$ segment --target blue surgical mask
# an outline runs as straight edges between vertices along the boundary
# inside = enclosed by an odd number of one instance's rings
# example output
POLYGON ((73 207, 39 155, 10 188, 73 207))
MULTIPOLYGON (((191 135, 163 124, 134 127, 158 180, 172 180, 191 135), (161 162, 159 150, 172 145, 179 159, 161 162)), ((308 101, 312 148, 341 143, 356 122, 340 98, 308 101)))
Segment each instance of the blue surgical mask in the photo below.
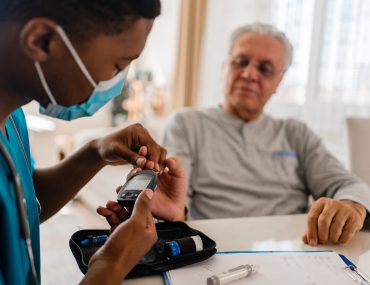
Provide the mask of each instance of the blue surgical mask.
POLYGON ((66 45, 77 64, 87 79, 94 88, 93 92, 85 102, 68 107, 60 105, 57 103, 47 83, 41 67, 40 63, 36 61, 35 66, 43 87, 51 102, 46 107, 40 106, 39 113, 49 116, 69 121, 83 117, 91 116, 95 113, 108 102, 121 94, 125 83, 128 71, 128 67, 121 71, 111 79, 106 81, 101 81, 97 84, 93 79, 80 58, 64 31, 61 27, 57 27, 57 31, 66 45))

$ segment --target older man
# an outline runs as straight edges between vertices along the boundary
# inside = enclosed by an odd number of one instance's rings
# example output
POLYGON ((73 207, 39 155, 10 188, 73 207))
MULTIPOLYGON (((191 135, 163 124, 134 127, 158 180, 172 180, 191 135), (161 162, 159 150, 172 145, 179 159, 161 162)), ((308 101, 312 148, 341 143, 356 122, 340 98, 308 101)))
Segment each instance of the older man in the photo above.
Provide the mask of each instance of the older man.
POLYGON ((339 243, 348 242, 363 226, 365 218, 370 209, 370 189, 351 174, 326 150, 321 141, 304 123, 294 120, 277 120, 263 113, 264 106, 275 92, 292 60, 292 46, 283 33, 268 25, 256 23, 236 30, 232 35, 226 76, 224 104, 218 108, 200 109, 187 109, 174 115, 167 127, 164 143, 170 153, 182 158, 189 180, 188 199, 189 217, 196 219, 305 213, 308 209, 308 199, 311 194, 315 200, 308 214, 307 228, 302 238, 304 242, 313 245, 330 242, 339 243))

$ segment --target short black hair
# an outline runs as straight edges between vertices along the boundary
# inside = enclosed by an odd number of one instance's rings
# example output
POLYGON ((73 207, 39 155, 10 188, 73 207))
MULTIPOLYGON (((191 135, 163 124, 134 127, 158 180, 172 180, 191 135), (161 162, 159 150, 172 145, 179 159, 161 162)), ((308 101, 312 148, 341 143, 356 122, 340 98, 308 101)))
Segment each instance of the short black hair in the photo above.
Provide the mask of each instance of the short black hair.
POLYGON ((86 38, 98 34, 119 34, 140 18, 153 19, 159 15, 161 10, 161 5, 160 0, 0 0, 0 21, 15 21, 26 22, 32 18, 41 17, 47 17, 61 25, 68 33, 72 37, 86 38))

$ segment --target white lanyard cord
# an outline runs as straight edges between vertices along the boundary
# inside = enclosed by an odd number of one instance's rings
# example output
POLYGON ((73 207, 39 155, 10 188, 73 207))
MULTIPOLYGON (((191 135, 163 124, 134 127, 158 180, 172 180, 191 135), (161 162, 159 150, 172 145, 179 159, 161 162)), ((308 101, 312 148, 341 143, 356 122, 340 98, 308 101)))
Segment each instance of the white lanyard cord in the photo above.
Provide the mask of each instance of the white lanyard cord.
MULTIPOLYGON (((32 176, 32 172, 31 165, 26 152, 24 145, 22 141, 16 125, 12 116, 11 114, 10 117, 9 117, 15 131, 17 136, 17 138, 21 146, 25 160, 26 160, 27 166, 29 170, 31 176, 32 176)), ((43 213, 42 212, 42 208, 41 205, 39 201, 36 196, 36 200, 38 205, 39 210, 39 214, 43 213)))
POLYGON ((27 214, 26 206, 26 202, 20 178, 18 174, 12 159, 10 155, 2 142, 0 140, 0 149, 4 157, 7 162, 12 174, 14 182, 14 186, 16 194, 17 206, 19 216, 21 224, 21 231, 26 243, 27 250, 33 275, 35 285, 38 285, 38 278, 36 270, 35 261, 32 246, 30 231, 27 214))
POLYGON ((27 163, 27 166, 31 175, 32 175, 31 165, 27 155, 26 152, 25 148, 22 141, 19 133, 15 123, 13 119, 12 115, 9 116, 10 120, 16 133, 17 137, 22 149, 24 157, 27 163))

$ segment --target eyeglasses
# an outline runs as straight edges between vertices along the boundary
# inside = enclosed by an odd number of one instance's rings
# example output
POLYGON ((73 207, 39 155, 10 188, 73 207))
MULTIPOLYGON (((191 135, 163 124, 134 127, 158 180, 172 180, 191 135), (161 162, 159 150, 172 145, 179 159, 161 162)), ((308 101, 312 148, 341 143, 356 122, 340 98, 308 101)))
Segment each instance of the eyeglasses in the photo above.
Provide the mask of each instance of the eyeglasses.
MULTIPOLYGON (((280 72, 277 72, 273 64, 269 61, 265 61, 259 62, 256 64, 252 64, 250 59, 248 57, 242 56, 236 56, 230 58, 230 63, 232 68, 236 70, 241 70, 246 68, 247 67, 251 64, 258 70, 259 74, 266 78, 272 78, 277 74, 280 72)), ((284 70, 279 73, 283 74, 284 70)))

